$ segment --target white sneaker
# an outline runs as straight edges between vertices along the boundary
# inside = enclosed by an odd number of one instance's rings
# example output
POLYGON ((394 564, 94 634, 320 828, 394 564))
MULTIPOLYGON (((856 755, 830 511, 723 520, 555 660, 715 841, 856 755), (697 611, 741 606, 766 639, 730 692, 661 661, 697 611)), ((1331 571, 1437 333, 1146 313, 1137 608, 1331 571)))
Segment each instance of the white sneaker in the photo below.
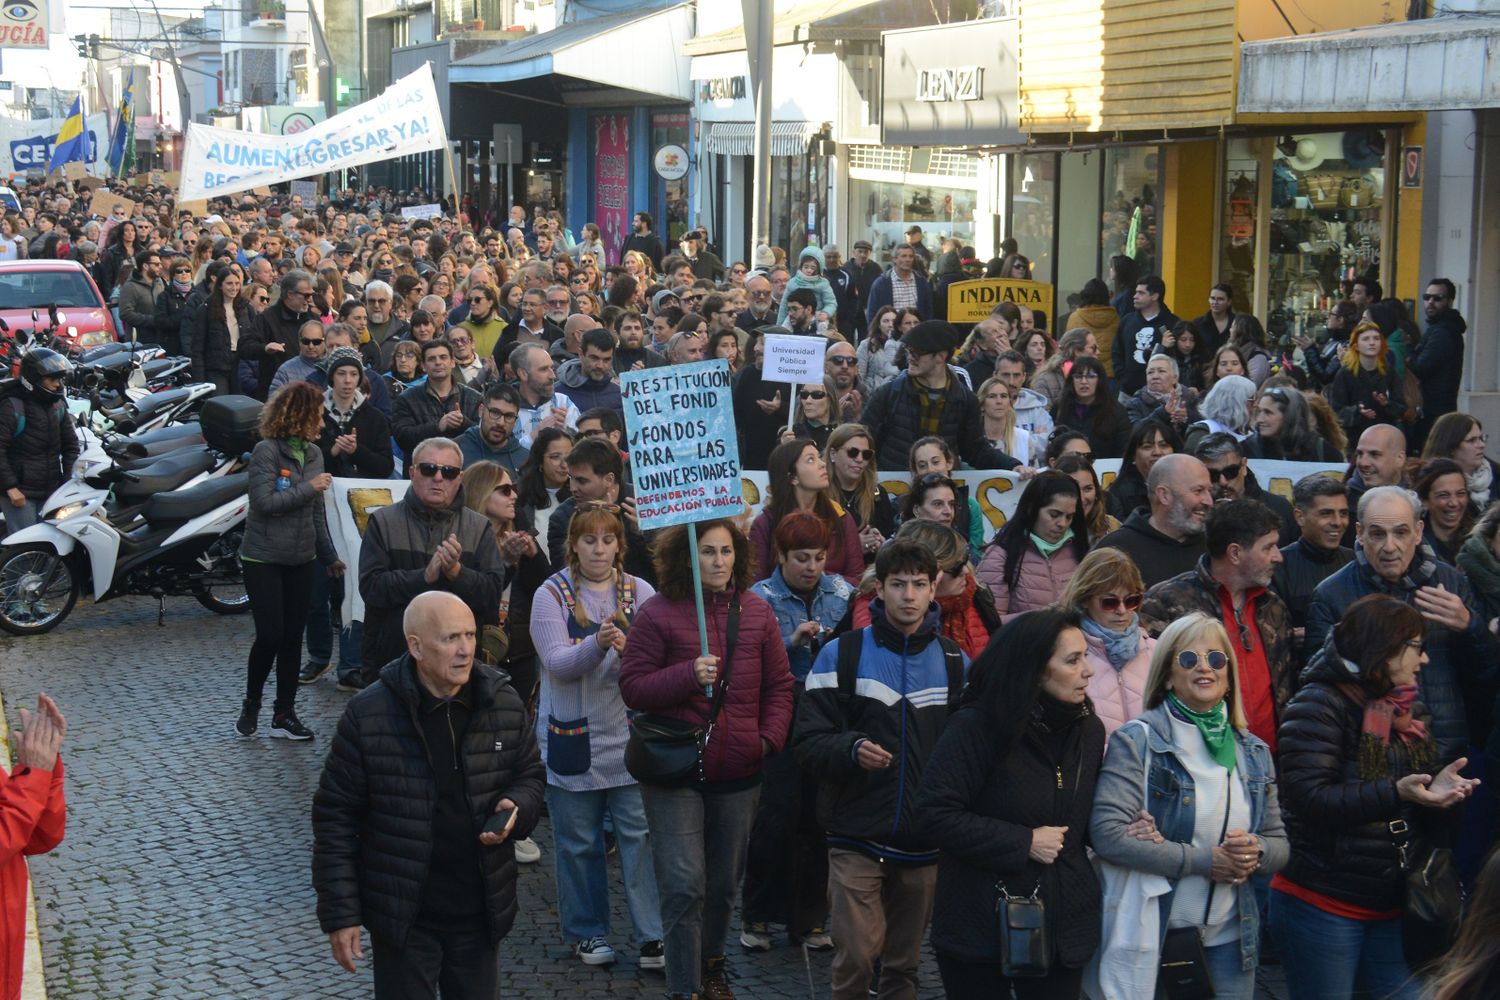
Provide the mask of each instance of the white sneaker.
POLYGON ((830 950, 834 945, 830 934, 821 928, 814 928, 800 938, 801 944, 810 950, 817 951, 830 950))
POLYGON ((515 860, 521 864, 532 864, 538 862, 541 857, 541 849, 530 837, 517 840, 514 845, 515 860))
POLYGON ((743 924, 740 939, 742 947, 749 951, 769 951, 773 944, 770 926, 765 923, 750 922, 743 924))
POLYGON ((594 937, 577 944, 574 949, 574 953, 584 964, 592 966, 600 966, 612 964, 616 959, 615 953, 604 937, 594 937))

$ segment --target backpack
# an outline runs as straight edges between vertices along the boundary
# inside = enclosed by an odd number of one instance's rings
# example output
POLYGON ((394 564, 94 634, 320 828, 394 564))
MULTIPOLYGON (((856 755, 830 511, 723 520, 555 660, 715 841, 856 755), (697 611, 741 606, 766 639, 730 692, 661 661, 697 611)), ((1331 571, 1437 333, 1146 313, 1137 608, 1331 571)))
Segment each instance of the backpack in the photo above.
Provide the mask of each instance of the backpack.
MULTIPOLYGON (((17 395, 11 395, 9 399, 16 415, 17 420, 16 427, 12 435, 12 440, 18 440, 24 432, 26 425, 26 415, 23 401, 17 395)), ((54 411, 58 417, 59 425, 66 420, 66 403, 62 400, 58 400, 54 405, 54 411)))
MULTIPOLYGON (((855 696, 859 655, 863 643, 864 629, 857 629, 838 636, 837 667, 838 689, 842 703, 846 705, 855 696)), ((938 635, 937 639, 943 652, 948 678, 948 707, 950 714, 958 707, 959 698, 965 683, 963 655, 957 644, 945 636, 938 635)))

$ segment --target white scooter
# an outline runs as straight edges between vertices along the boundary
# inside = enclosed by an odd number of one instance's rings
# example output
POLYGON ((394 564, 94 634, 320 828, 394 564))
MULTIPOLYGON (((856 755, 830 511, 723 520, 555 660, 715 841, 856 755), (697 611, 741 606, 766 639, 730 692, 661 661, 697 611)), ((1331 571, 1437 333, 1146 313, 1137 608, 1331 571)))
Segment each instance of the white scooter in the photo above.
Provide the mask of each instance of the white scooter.
MULTIPOLYGON (((114 513, 105 508, 110 496, 97 494, 70 501, 65 516, 45 521, 7 537, 0 551, 0 629, 18 635, 40 634, 55 628, 70 614, 85 583, 89 585, 95 601, 130 595, 157 597, 160 625, 164 620, 166 596, 191 596, 218 614, 240 614, 249 610, 238 555, 248 504, 248 476, 241 471, 176 490, 182 470, 174 470, 162 480, 136 473, 135 485, 143 494, 143 503, 114 513)), ((260 405, 247 397, 216 398, 205 405, 201 421, 205 438, 219 454, 239 456, 253 446, 260 405)))

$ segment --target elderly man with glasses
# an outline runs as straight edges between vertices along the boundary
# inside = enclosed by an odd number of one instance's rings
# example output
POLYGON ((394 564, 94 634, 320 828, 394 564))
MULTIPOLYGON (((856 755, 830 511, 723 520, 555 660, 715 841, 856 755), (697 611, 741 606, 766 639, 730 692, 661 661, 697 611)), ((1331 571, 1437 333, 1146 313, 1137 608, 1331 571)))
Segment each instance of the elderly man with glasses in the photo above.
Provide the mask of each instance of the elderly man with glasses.
POLYGON ((747 308, 739 313, 734 324, 747 333, 763 326, 774 325, 777 312, 777 307, 773 297, 772 283, 768 277, 762 274, 756 273, 747 278, 745 285, 747 296, 747 308))
POLYGON ((305 270, 293 269, 280 280, 280 301, 261 312, 240 335, 237 348, 240 359, 259 362, 258 396, 264 398, 278 368, 286 361, 298 353, 300 347, 299 332, 306 321, 318 319, 310 306, 315 285, 313 276, 305 270))
POLYGON ((488 519, 456 502, 462 486, 463 453, 458 443, 446 436, 422 440, 411 449, 407 469, 412 483, 400 501, 377 509, 370 517, 360 549, 359 586, 366 608, 362 646, 361 677, 365 686, 374 681, 382 667, 403 654, 406 645, 400 622, 408 604, 424 591, 440 590, 455 594, 469 607, 478 625, 497 624, 505 568, 488 519))

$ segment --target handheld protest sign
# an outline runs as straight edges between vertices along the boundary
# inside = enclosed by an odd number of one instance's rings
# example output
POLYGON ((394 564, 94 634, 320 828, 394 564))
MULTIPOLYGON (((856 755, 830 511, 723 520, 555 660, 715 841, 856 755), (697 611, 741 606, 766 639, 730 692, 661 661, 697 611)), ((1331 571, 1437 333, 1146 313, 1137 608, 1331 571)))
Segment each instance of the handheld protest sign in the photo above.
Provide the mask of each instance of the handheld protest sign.
POLYGON ((744 507, 741 473, 731 395, 731 378, 727 360, 714 360, 622 373, 620 379, 638 522, 642 531, 685 524, 689 527, 692 553, 690 557, 702 655, 709 655, 695 522, 738 515, 744 507))
POLYGON ((825 370, 825 357, 828 341, 820 336, 773 334, 762 339, 765 346, 762 370, 762 381, 791 383, 791 397, 789 403, 788 430, 793 427, 796 412, 795 395, 801 385, 813 382, 822 383, 825 370))

